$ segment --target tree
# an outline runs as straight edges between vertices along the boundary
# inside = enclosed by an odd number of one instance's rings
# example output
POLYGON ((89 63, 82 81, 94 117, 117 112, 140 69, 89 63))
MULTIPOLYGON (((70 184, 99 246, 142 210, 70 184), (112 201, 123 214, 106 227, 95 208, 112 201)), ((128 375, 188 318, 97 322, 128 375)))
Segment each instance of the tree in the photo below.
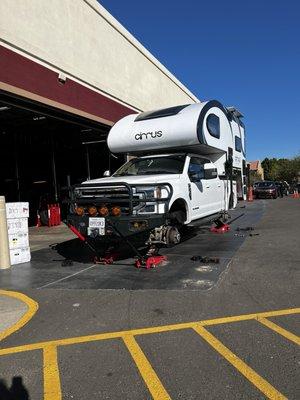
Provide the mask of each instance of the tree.
POLYGON ((292 159, 280 158, 282 159, 272 158, 273 159, 265 158, 261 163, 264 170, 265 179, 267 180, 286 181, 290 183, 297 181, 300 173, 300 154, 292 159))

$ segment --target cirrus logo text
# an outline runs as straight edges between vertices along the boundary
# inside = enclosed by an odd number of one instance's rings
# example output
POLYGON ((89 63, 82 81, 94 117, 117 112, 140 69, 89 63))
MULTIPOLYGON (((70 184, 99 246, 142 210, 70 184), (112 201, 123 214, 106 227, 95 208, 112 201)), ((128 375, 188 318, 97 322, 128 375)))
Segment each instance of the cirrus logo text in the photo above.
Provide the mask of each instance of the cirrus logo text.
POLYGON ((135 140, 140 140, 147 139, 147 140, 151 138, 158 138, 162 137, 162 131, 153 131, 155 132, 139 133, 135 134, 135 140))

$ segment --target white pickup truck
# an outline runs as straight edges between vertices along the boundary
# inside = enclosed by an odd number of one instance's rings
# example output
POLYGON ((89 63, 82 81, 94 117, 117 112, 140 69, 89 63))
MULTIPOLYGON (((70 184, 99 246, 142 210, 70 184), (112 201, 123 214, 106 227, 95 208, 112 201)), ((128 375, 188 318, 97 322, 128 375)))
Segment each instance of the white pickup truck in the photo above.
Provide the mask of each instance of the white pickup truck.
POLYGON ((68 217, 68 222, 75 227, 81 234, 90 236, 98 240, 110 240, 117 239, 120 233, 126 237, 139 234, 149 243, 177 244, 180 240, 180 227, 195 221, 225 212, 236 205, 238 196, 245 198, 245 135, 244 126, 241 120, 242 115, 234 108, 226 108, 216 101, 209 102, 180 106, 138 114, 128 115, 115 124, 110 131, 108 138, 108 145, 112 153, 130 154, 134 156, 111 176, 87 181, 74 188, 72 211, 68 217))

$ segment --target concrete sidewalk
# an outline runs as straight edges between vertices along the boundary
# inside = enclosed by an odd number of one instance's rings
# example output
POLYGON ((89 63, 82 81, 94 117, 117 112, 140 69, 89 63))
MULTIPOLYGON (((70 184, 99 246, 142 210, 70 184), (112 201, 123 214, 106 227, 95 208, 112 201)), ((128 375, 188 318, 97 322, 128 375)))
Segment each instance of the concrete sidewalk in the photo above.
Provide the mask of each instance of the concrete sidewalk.
POLYGON ((16 298, 11 297, 4 294, 0 293, 0 336, 6 330, 10 328, 18 322, 28 310, 28 307, 26 303, 16 298))
POLYGON ((34 227, 29 227, 29 237, 31 252, 43 249, 44 248, 48 248, 50 244, 60 243, 69 240, 74 239, 76 236, 67 228, 65 224, 60 224, 62 225, 50 227, 44 226, 38 228, 34 227))

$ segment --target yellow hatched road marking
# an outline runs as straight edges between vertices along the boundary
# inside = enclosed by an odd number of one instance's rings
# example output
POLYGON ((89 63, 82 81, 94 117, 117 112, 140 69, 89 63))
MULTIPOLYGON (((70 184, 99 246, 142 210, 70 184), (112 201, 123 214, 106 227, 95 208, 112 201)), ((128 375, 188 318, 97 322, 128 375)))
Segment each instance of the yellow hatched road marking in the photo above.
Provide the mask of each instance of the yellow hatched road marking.
MULTIPOLYGON (((78 337, 74 337, 22 345, 9 348, 0 349, 0 356, 10 354, 41 349, 43 350, 44 360, 44 400, 61 400, 62 396, 58 364, 57 359, 57 347, 102 340, 122 338, 138 368, 150 392, 155 400, 165 400, 170 398, 148 360, 133 336, 188 329, 192 328, 241 373, 270 399, 278 400, 285 399, 285 397, 227 348, 216 338, 203 327, 249 320, 256 320, 278 333, 299 345, 299 338, 295 335, 287 331, 266 318, 300 313, 300 308, 273 311, 212 319, 193 322, 183 323, 122 331, 102 333, 78 337)), ((26 301, 30 310, 11 330, 5 331, 5 334, 0 335, 0 340, 19 329, 34 315, 38 308, 37 303, 20 293, 10 292, 0 293, 1 294, 6 294, 26 301)))
POLYGON ((0 333, 0 341, 2 340, 13 333, 17 331, 21 328, 34 316, 38 309, 38 304, 32 299, 25 295, 25 294, 13 291, 0 290, 0 295, 15 298, 21 301, 27 305, 27 310, 21 318, 14 324, 10 327, 1 332, 0 333))
POLYGON ((267 319, 262 317, 258 317, 257 319, 259 322, 267 327, 272 330, 296 344, 300 345, 300 337, 286 330, 280 326, 271 321, 267 319))
POLYGON ((239 358, 221 342, 201 325, 197 325, 192 328, 208 343, 223 357, 232 365, 254 385, 271 400, 282 400, 287 398, 278 391, 270 384, 263 378, 259 375, 250 367, 239 358))
POLYGON ((57 357, 57 347, 53 345, 48 345, 43 348, 43 362, 44 384, 44 400, 60 400, 62 399, 60 379, 59 372, 57 357))
POLYGON ((48 345, 62 346, 102 340, 121 338, 127 335, 134 335, 132 336, 151 334, 186 329, 192 328, 196 325, 207 326, 229 323, 248 320, 252 320, 260 318, 264 318, 295 314, 300 313, 300 308, 295 308, 293 309, 288 309, 252 314, 248 314, 236 316, 191 322, 145 328, 96 334, 84 336, 53 340, 18 346, 8 348, 0 349, 0 356, 3 355, 27 351, 36 350, 48 345))
POLYGON ((153 368, 135 339, 133 335, 123 335, 123 340, 133 359, 142 377, 152 396, 154 400, 170 400, 170 397, 159 379, 153 368))

